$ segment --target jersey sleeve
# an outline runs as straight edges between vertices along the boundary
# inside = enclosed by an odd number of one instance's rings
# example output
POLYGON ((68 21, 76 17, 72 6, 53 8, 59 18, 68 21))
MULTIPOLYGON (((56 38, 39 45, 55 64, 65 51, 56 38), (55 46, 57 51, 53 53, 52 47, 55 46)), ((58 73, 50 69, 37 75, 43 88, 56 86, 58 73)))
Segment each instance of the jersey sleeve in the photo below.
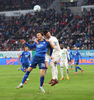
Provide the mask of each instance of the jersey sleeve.
POLYGON ((34 41, 33 45, 31 45, 26 42, 25 45, 26 45, 31 49, 35 48, 36 47, 36 43, 34 41))
POLYGON ((29 58, 31 58, 31 55, 29 51, 29 58))

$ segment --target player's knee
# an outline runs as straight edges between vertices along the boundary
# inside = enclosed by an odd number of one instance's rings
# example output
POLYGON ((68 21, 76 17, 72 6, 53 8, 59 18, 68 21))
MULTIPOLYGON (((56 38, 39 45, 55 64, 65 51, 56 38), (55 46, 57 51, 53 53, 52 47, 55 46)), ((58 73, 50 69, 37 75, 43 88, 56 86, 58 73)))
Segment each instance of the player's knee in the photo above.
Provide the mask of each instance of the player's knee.
POLYGON ((48 65, 46 65, 45 68, 48 69, 48 65))

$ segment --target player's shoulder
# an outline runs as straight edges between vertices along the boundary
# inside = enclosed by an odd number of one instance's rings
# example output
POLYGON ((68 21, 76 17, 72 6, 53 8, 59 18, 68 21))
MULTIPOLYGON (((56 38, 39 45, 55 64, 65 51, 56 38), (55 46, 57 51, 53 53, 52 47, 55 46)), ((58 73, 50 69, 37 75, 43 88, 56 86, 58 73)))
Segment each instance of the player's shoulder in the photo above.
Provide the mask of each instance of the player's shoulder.
POLYGON ((54 36, 51 36, 50 40, 51 39, 57 40, 58 39, 54 36))

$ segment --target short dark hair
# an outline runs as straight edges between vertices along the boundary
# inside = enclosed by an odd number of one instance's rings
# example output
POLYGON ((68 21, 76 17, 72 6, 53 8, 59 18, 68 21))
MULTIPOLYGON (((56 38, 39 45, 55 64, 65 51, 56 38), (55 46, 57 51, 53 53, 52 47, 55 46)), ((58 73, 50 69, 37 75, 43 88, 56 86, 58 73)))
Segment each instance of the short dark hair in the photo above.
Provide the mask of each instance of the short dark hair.
POLYGON ((43 33, 39 31, 38 30, 37 34, 40 33, 43 37, 43 33))
POLYGON ((44 32, 44 36, 45 35, 50 31, 45 30, 44 32))

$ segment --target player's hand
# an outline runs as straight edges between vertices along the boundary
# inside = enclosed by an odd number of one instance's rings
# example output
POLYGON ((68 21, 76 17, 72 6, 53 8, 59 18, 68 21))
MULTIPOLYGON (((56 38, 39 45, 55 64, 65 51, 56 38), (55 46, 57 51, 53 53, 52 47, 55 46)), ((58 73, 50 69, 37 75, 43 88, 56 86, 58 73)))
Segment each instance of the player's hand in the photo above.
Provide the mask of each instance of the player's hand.
POLYGON ((35 43, 36 41, 36 44, 40 44, 39 43, 37 39, 36 37, 34 40, 35 43))
POLYGON ((47 39, 45 39, 46 42, 51 42, 47 39))
POLYGON ((51 61, 53 58, 54 57, 51 57, 51 61))
POLYGON ((23 39, 20 39, 20 41, 23 45, 24 44, 27 42, 23 39))
POLYGON ((22 62, 19 62, 19 66, 21 63, 22 62))

